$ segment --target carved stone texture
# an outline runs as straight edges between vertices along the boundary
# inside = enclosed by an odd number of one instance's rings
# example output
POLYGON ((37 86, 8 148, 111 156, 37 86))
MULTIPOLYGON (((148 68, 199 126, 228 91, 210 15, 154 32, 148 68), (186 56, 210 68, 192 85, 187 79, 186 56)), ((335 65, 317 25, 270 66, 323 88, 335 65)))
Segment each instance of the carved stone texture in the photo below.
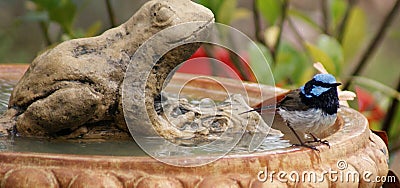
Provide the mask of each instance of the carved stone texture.
POLYGON ((7 172, 4 176, 1 182, 1 187, 45 187, 54 188, 59 187, 57 180, 54 175, 51 171, 40 169, 26 167, 22 167, 20 168, 12 169, 7 172))
POLYGON ((374 182, 376 176, 385 176, 388 171, 388 151, 383 141, 369 130, 366 118, 353 109, 344 107, 340 109, 337 124, 341 127, 338 131, 326 138, 331 143, 331 148, 322 145, 318 146, 319 152, 303 148, 291 148, 244 154, 230 154, 212 163, 196 167, 180 167, 167 165, 149 157, 90 156, 69 155, 61 154, 18 153, 6 152, 0 153, 0 181, 2 187, 57 187, 178 187, 320 187, 380 187, 382 183, 374 182), (320 180, 324 177, 323 181, 280 181, 277 175, 279 171, 288 173, 293 172, 301 173, 308 172, 315 172, 320 180), (356 181, 341 181, 340 174, 356 174, 356 181), (267 169, 270 177, 264 182, 258 180, 258 173, 267 169), (337 180, 331 178, 323 171, 337 171, 337 180), (371 172, 369 178, 372 182, 368 182, 361 176, 366 172, 371 172), (345 163, 339 165, 337 161, 344 161, 345 163), (276 175, 270 175, 274 171, 276 175))

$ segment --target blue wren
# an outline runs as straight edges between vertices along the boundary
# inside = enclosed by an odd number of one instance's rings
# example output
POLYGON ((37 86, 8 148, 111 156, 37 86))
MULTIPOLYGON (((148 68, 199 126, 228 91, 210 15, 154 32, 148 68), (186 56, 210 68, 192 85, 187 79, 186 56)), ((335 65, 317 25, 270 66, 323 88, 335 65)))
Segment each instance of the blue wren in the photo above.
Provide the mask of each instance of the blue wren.
POLYGON ((329 143, 325 140, 321 140, 315 137, 313 133, 318 133, 326 129, 336 121, 338 108, 339 108, 339 102, 337 90, 337 86, 341 85, 341 83, 337 83, 335 77, 329 74, 317 74, 303 86, 298 89, 292 90, 277 98, 277 101, 276 105, 270 106, 266 106, 241 113, 241 114, 254 111, 260 112, 274 108, 278 114, 282 117, 286 124, 296 136, 300 143, 295 145, 302 146, 317 150, 315 146, 309 145, 302 141, 296 131, 302 132, 311 135, 314 140, 310 142, 319 142, 329 146, 329 143))

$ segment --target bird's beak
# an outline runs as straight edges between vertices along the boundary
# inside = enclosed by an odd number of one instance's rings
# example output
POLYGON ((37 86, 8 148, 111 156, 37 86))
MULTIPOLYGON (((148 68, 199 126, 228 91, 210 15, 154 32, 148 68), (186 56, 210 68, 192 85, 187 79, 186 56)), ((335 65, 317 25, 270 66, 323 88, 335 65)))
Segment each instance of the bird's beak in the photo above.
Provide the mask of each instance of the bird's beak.
POLYGON ((342 85, 341 83, 334 83, 333 82, 332 87, 336 87, 342 85))

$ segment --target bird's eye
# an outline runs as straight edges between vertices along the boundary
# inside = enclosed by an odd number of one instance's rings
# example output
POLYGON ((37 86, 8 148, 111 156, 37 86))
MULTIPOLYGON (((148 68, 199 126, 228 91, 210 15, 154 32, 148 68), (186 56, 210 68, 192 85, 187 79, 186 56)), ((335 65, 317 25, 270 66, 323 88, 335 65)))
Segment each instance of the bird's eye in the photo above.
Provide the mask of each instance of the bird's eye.
POLYGON ((324 87, 327 88, 336 87, 342 84, 340 83, 327 83, 319 81, 315 81, 313 84, 313 85, 318 86, 324 87))
POLYGON ((304 92, 306 93, 310 93, 314 85, 310 83, 306 83, 304 87, 304 92))
POLYGON ((157 26, 165 26, 170 24, 173 20, 175 16, 175 13, 169 6, 162 3, 157 3, 153 5, 151 9, 152 14, 152 19, 153 23, 157 26))

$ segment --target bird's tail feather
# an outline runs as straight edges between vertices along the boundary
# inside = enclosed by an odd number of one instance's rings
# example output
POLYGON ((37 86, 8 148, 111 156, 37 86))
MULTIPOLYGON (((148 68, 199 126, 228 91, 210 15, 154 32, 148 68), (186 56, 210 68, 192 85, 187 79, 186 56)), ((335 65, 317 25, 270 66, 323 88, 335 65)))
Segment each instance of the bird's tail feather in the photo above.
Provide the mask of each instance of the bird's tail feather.
POLYGON ((276 107, 276 105, 267 105, 269 106, 264 106, 260 108, 257 108, 243 112, 238 115, 240 115, 251 112, 255 111, 257 112, 261 112, 265 110, 275 109, 276 107))

